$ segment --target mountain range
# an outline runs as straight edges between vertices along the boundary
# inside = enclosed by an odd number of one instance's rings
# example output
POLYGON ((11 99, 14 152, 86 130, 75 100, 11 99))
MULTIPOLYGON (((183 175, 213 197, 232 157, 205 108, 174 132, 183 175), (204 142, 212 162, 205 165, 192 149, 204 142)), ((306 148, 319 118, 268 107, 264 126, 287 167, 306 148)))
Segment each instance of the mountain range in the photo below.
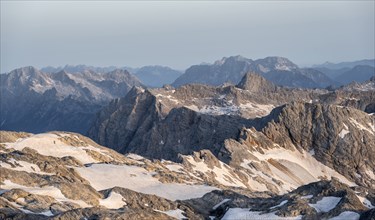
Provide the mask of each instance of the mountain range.
POLYGON ((112 67, 104 68, 81 66, 67 66, 55 71, 51 68, 40 70, 33 67, 24 67, 1 75, 0 188, 0 219, 254 219, 375 219, 375 92, 375 76, 366 74, 372 71, 368 66, 354 65, 345 76, 355 80, 342 85, 315 68, 301 68, 282 56, 254 60, 236 56, 221 59, 213 64, 193 65, 182 74, 165 67, 152 66, 131 70, 146 78, 141 81, 129 71, 112 67), (175 82, 161 86, 161 82, 169 77, 169 82, 179 75, 175 82), (157 75, 169 71, 164 78, 157 81, 157 75), (145 82, 153 77, 156 88, 145 82))
POLYGON ((220 85, 224 83, 228 83, 237 84, 247 72, 255 72, 261 75, 267 79, 278 85, 290 87, 317 88, 327 87, 329 85, 333 85, 336 83, 321 72, 311 69, 302 69, 286 58, 280 57, 267 57, 263 59, 253 60, 240 56, 233 56, 231 57, 225 57, 211 64, 195 65, 187 69, 183 75, 176 79, 176 80, 172 85, 176 87, 190 83, 201 83, 211 85, 220 85))
POLYGON ((68 130, 83 133, 87 131, 96 112, 115 98, 125 96, 132 87, 142 85, 137 78, 130 74, 126 71, 117 69, 107 73, 98 73, 88 70, 81 72, 70 73, 63 70, 56 73, 48 73, 42 72, 33 67, 24 67, 1 75, 1 106, 0 113, 1 129, 34 132, 41 132, 53 130, 68 130))
POLYGON ((113 66, 105 67, 98 67, 82 65, 67 65, 63 67, 45 67, 41 68, 41 72, 51 73, 55 73, 59 72, 63 70, 70 73, 78 73, 88 71, 99 73, 105 73, 113 71, 117 69, 122 69, 127 71, 138 78, 144 85, 151 87, 161 87, 165 84, 170 84, 181 75, 182 75, 182 71, 175 70, 169 67, 156 65, 152 66, 144 66, 139 68, 125 67, 117 67, 113 66))
POLYGON ((367 60, 337 64, 337 67, 343 67, 343 69, 330 68, 332 65, 318 65, 311 68, 301 68, 286 58, 280 57, 268 57, 261 59, 253 60, 240 56, 232 56, 230 57, 225 57, 211 64, 194 65, 187 69, 183 75, 176 79, 172 85, 176 87, 190 83, 199 83, 211 85, 220 85, 224 83, 228 83, 237 84, 246 72, 256 72, 272 82, 280 86, 299 88, 325 88, 329 86, 339 86, 347 84, 354 81, 363 82, 375 75, 374 60, 367 60))

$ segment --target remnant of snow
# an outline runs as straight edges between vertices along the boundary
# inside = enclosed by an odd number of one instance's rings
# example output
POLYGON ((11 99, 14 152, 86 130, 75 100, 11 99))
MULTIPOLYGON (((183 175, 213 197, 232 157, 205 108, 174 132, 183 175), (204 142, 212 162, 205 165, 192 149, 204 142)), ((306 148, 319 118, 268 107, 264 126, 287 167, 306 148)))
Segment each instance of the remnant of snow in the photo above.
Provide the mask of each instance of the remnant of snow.
MULTIPOLYGON (((336 177, 342 182, 351 186, 355 186, 355 183, 349 181, 343 176, 315 159, 310 153, 305 151, 301 152, 297 150, 286 150, 283 148, 275 148, 267 150, 263 150, 263 152, 254 151, 248 152, 258 159, 261 163, 266 162, 271 171, 273 178, 283 182, 283 186, 277 186, 281 193, 285 193, 295 188, 312 182, 319 181, 321 177, 325 177, 329 179, 332 177, 336 177)), ((264 173, 246 164, 242 163, 241 166, 260 176, 272 184, 275 185, 274 181, 262 174, 264 173)), ((255 163, 258 161, 254 160, 252 161, 255 163)))
POLYGON ((375 208, 374 204, 373 206, 372 204, 369 200, 364 197, 358 196, 357 194, 358 199, 362 202, 363 205, 370 209, 375 208))
POLYGON ((46 196, 50 196, 54 198, 58 201, 63 202, 65 201, 75 203, 79 205, 83 208, 88 207, 92 207, 89 205, 81 200, 74 200, 66 198, 59 189, 53 186, 39 187, 30 187, 17 184, 9 180, 5 180, 3 185, 0 185, 1 188, 10 190, 11 189, 21 189, 30 193, 40 195, 46 196))
POLYGON ((215 210, 216 209, 223 204, 231 200, 232 199, 225 199, 223 200, 219 203, 214 206, 213 206, 212 210, 215 210))
POLYGON ((339 202, 340 202, 342 198, 341 197, 337 197, 329 196, 328 197, 324 197, 315 204, 311 204, 309 203, 310 206, 314 208, 317 212, 328 212, 336 207, 339 202))
POLYGON ((185 219, 186 219, 186 216, 183 215, 184 211, 179 209, 175 209, 177 210, 172 210, 164 211, 156 210, 156 211, 164 213, 172 217, 180 220, 185 219))
POLYGON ((301 196, 301 199, 309 199, 313 197, 313 195, 308 195, 304 196, 301 196))
POLYGON ((17 160, 11 158, 8 162, 16 166, 14 167, 13 167, 7 163, 0 161, 0 167, 4 167, 5 168, 19 171, 23 171, 31 173, 35 173, 43 175, 53 175, 53 173, 48 173, 41 171, 39 167, 35 164, 30 163, 25 161, 17 160), (18 166, 19 165, 21 166, 18 166))
POLYGON ((349 120, 353 125, 362 130, 368 131, 369 133, 374 134, 374 131, 371 125, 370 128, 370 129, 361 124, 354 119, 353 118, 349 118, 349 120))
POLYGON ((136 154, 130 153, 126 155, 126 157, 136 160, 142 160, 145 158, 141 156, 136 154))
POLYGON ((221 106, 211 105, 206 105, 199 107, 195 105, 190 105, 185 107, 197 112, 204 114, 215 115, 237 115, 241 113, 239 112, 250 112, 259 117, 264 116, 270 113, 274 107, 273 105, 266 105, 254 103, 249 102, 249 103, 242 104, 238 105, 234 105, 232 104, 233 100, 229 100, 226 105, 221 106))
POLYGON ((294 217, 281 217, 275 214, 275 212, 267 213, 257 212, 251 211, 247 208, 248 209, 240 208, 230 208, 225 214, 222 219, 223 220, 230 220, 239 219, 244 220, 263 219, 282 220, 297 220, 302 219, 301 215, 294 217))
POLYGON ((268 208, 271 209, 272 209, 283 206, 285 204, 289 201, 287 200, 282 201, 280 204, 279 204, 275 206, 268 208))
POLYGON ((93 163, 98 162, 86 153, 85 149, 97 151, 100 153, 102 152, 98 149, 92 146, 84 147, 76 147, 68 145, 59 140, 59 136, 55 134, 49 133, 45 133, 41 134, 38 134, 18 141, 14 143, 8 143, 6 148, 13 148, 17 150, 21 150, 26 147, 31 148, 35 150, 40 154, 47 156, 62 157, 67 156, 71 156, 83 163, 93 163))
POLYGON ((358 213, 349 211, 345 211, 341 213, 339 213, 341 214, 332 218, 329 219, 331 220, 357 220, 361 217, 360 216, 358 213))
POLYGON ((45 215, 46 216, 50 216, 48 217, 53 216, 55 215, 49 210, 44 212, 39 213, 35 213, 38 214, 45 215))
POLYGON ((108 196, 107 198, 99 200, 100 204, 101 205, 106 207, 110 209, 118 209, 122 207, 127 204, 126 203, 122 195, 115 192, 111 192, 108 196))
POLYGON ((184 173, 182 170, 183 170, 183 167, 181 165, 173 164, 169 164, 165 165, 169 170, 173 172, 184 173))
POLYGON ((346 134, 350 133, 350 130, 349 132, 348 128, 346 124, 342 124, 344 125, 344 127, 339 134, 340 137, 343 138, 344 138, 346 134))
POLYGON ((153 173, 141 167, 124 165, 102 164, 94 164, 89 167, 75 167, 76 170, 81 176, 89 181, 92 187, 99 191, 102 190, 112 188, 116 186, 125 188, 147 194, 154 194, 158 196, 172 200, 181 200, 193 198, 198 198, 211 191, 218 189, 214 187, 203 185, 193 185, 173 183, 162 183, 153 177, 153 173))
POLYGON ((242 187, 246 187, 232 172, 231 173, 229 169, 227 169, 223 162, 219 161, 221 168, 216 167, 215 165, 213 169, 212 169, 208 167, 206 163, 204 161, 196 162, 193 157, 189 156, 187 156, 187 161, 194 166, 193 169, 204 173, 209 173, 213 172, 216 175, 215 178, 218 182, 222 184, 227 186, 242 187))

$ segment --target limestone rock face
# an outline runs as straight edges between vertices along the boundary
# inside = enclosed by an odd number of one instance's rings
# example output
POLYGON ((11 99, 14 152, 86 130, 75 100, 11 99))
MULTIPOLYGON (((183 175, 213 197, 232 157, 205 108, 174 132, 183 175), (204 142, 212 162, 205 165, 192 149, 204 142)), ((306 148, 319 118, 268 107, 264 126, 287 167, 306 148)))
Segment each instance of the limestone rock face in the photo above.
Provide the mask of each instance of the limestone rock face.
POLYGON ((282 146, 287 147, 293 145, 302 148, 307 151, 313 152, 315 158, 347 177, 354 180, 359 184, 374 187, 373 171, 375 170, 375 161, 370 158, 375 158, 375 132, 374 117, 356 109, 345 107, 318 104, 298 103, 295 103, 280 107, 280 114, 270 123, 263 129, 264 134, 274 141, 282 146))

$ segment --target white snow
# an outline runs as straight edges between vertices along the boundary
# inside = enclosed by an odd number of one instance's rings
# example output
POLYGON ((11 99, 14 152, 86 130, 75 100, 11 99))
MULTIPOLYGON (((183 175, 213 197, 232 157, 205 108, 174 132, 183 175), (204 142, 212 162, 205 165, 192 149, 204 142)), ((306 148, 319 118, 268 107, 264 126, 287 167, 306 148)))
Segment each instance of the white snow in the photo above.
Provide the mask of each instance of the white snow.
POLYGON ((339 134, 340 137, 343 138, 344 138, 346 134, 350 133, 350 130, 349 132, 348 128, 346 124, 342 124, 344 125, 344 127, 339 134))
POLYGON ((342 198, 341 197, 337 197, 329 196, 328 197, 324 197, 315 204, 311 204, 309 203, 310 206, 314 208, 317 212, 328 212, 336 207, 339 202, 340 202, 342 198))
POLYGON ((85 149, 98 151, 100 153, 102 152, 97 148, 91 146, 85 147, 76 147, 67 145, 58 139, 60 137, 55 134, 49 133, 44 133, 42 134, 37 134, 25 139, 22 139, 14 143, 6 144, 7 148, 13 148, 17 150, 21 150, 26 147, 31 148, 35 150, 40 154, 47 156, 62 157, 67 156, 71 156, 83 163, 93 163, 98 162, 86 153, 85 149))
MULTIPOLYGON (((277 186, 282 194, 302 185, 321 180, 320 177, 325 177, 329 179, 332 177, 336 177, 342 182, 354 187, 356 185, 345 178, 345 177, 318 161, 312 156, 312 152, 303 151, 302 153, 297 150, 287 150, 284 148, 276 148, 265 150, 263 153, 256 151, 249 152, 261 162, 267 163, 272 173, 272 177, 283 182, 285 184, 281 187, 277 186), (270 163, 270 159, 272 159, 284 167, 275 166, 270 163)), ((263 175, 260 171, 248 166, 245 162, 240 165, 245 168, 267 180, 269 182, 274 184, 273 180, 263 175)), ((253 162, 257 162, 255 159, 253 162)))
POLYGON ((139 155, 131 153, 127 154, 126 157, 133 159, 139 161, 137 160, 141 160, 145 159, 145 158, 139 155))
POLYGON ((74 200, 66 198, 59 189, 53 186, 39 187, 30 187, 17 184, 9 180, 5 180, 3 185, 0 185, 0 188, 5 189, 11 190, 16 188, 21 189, 30 193, 35 194, 46 196, 50 196, 61 202, 65 201, 75 203, 79 205, 84 208, 86 207, 90 207, 91 206, 81 200, 74 200))
POLYGON ((227 104, 222 106, 210 105, 204 105, 200 107, 199 107, 195 105, 191 105, 185 106, 185 107, 197 112, 204 114, 215 115, 237 115, 241 113, 239 112, 250 112, 255 115, 259 117, 260 116, 264 116, 270 113, 274 107, 273 105, 266 105, 254 103, 249 102, 249 103, 242 104, 238 105, 233 105, 230 101, 234 102, 232 101, 234 100, 229 100, 227 104))
POLYGON ((168 164, 164 166, 168 167, 166 168, 169 170, 173 172, 184 173, 182 170, 183 170, 183 167, 181 165, 173 164, 168 164))
POLYGON ((368 128, 358 122, 354 119, 353 118, 349 118, 349 120, 353 125, 362 130, 368 131, 369 133, 374 134, 374 130, 372 126, 369 127, 371 128, 368 128))
POLYGON ((223 185, 229 186, 240 187, 246 187, 232 172, 231 173, 229 169, 227 169, 223 162, 219 161, 221 168, 216 167, 215 165, 213 169, 212 169, 208 167, 206 163, 203 162, 205 161, 196 162, 193 157, 189 156, 186 156, 188 162, 192 165, 193 165, 193 170, 198 171, 205 173, 209 173, 213 172, 216 176, 215 177, 216 180, 223 185))
POLYGON ((230 208, 225 214, 222 219, 223 220, 246 220, 263 219, 282 220, 297 220, 302 219, 302 216, 290 217, 281 217, 275 214, 275 212, 261 214, 261 212, 251 211, 247 207, 246 209, 242 208, 230 208))
POLYGON ((301 196, 301 199, 309 199, 313 197, 313 195, 308 195, 304 196, 301 196))
POLYGON ((152 176, 154 173, 148 171, 141 167, 124 165, 102 164, 94 164, 89 167, 77 167, 76 170, 81 176, 89 181, 92 187, 99 191, 117 186, 129 189, 146 194, 152 194, 172 200, 198 198, 211 191, 218 189, 214 187, 203 185, 193 185, 173 183, 162 183, 152 176))
POLYGON ((115 192, 111 192, 108 196, 108 197, 99 201, 100 205, 104 206, 110 209, 118 209, 126 205, 125 199, 122 196, 122 195, 115 192))
POLYGON ((285 204, 289 201, 287 200, 282 201, 280 204, 279 204, 275 206, 268 208, 271 209, 272 209, 283 206, 285 204))
POLYGON ((170 210, 166 211, 154 210, 160 212, 167 214, 167 215, 180 220, 185 219, 186 219, 186 216, 183 215, 184 211, 179 209, 175 209, 177 210, 170 210))
POLYGON ((313 149, 309 151, 309 152, 311 156, 315 155, 315 150, 313 149))
POLYGON ((54 216, 54 214, 49 210, 44 212, 38 213, 35 214, 39 214, 47 216, 54 216))
POLYGON ((339 213, 341 214, 332 218, 329 219, 331 220, 357 220, 361 217, 360 216, 358 213, 349 211, 345 211, 341 213, 339 213))
POLYGON ((358 199, 362 202, 363 205, 370 209, 375 208, 375 206, 371 204, 371 202, 367 199, 365 197, 359 196, 357 194, 358 199))
POLYGON ((212 210, 215 210, 216 209, 221 205, 231 200, 232 199, 225 199, 223 200, 219 203, 214 206, 213 206, 212 210))
POLYGON ((55 173, 50 173, 42 172, 39 167, 35 164, 30 163, 25 161, 17 160, 11 158, 8 162, 16 166, 14 167, 13 167, 7 163, 0 161, 0 167, 4 167, 5 168, 14 170, 19 171, 23 171, 31 173, 35 173, 43 175, 52 175, 55 173), (19 165, 21 166, 17 166, 17 164, 19 165))

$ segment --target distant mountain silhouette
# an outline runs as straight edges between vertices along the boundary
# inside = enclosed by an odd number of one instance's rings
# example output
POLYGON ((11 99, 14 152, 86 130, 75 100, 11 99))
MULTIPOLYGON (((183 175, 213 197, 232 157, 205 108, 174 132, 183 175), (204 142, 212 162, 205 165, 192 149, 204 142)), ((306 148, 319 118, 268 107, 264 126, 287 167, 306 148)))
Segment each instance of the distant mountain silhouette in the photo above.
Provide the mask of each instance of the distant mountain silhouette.
POLYGON ((199 83, 213 85, 220 85, 228 82, 233 84, 237 84, 247 72, 255 72, 265 77, 265 78, 278 85, 290 87, 298 87, 307 88, 324 87, 336 83, 323 73, 312 69, 301 69, 295 64, 286 58, 282 57, 267 57, 263 59, 253 60, 240 56, 232 56, 230 57, 225 57, 211 64, 194 65, 187 69, 184 74, 177 79, 172 85, 179 86, 190 83, 199 83))

